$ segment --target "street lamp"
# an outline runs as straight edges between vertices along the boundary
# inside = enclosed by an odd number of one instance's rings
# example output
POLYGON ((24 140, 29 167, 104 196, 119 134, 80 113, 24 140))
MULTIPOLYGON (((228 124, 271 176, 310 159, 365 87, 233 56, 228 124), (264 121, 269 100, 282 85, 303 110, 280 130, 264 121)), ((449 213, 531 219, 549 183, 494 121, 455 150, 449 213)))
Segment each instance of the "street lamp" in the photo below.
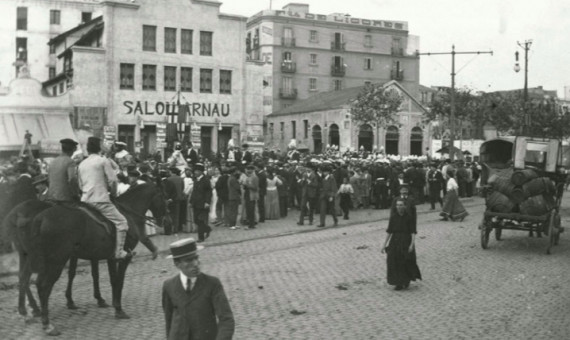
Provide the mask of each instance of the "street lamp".
MULTIPOLYGON (((530 116, 526 110, 526 105, 528 98, 528 52, 532 44, 532 40, 527 40, 523 43, 517 42, 520 47, 524 49, 525 53, 524 78, 523 100, 524 120, 523 128, 530 126, 530 116)), ((519 53, 517 50, 515 53, 515 62, 514 71, 518 73, 521 69, 519 62, 519 53)))

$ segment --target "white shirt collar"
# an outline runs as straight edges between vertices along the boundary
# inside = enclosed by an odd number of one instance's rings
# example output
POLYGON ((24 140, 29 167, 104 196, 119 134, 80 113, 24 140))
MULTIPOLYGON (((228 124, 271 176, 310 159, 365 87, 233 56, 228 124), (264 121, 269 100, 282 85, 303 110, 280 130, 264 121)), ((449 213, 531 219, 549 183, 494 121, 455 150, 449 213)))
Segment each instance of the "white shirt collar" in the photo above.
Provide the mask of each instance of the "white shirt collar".
POLYGON ((201 176, 197 178, 197 182, 198 181, 203 177, 204 177, 203 173, 201 176))
POLYGON ((25 177, 27 177, 31 178, 32 176, 28 173, 24 173, 20 174, 18 178, 25 177))
POLYGON ((191 286, 190 289, 192 289, 195 283, 196 278, 192 278, 194 279, 188 277, 184 274, 181 271, 180 274, 180 278, 182 285, 185 291, 186 289, 187 291, 187 287, 188 279, 190 279, 191 286))

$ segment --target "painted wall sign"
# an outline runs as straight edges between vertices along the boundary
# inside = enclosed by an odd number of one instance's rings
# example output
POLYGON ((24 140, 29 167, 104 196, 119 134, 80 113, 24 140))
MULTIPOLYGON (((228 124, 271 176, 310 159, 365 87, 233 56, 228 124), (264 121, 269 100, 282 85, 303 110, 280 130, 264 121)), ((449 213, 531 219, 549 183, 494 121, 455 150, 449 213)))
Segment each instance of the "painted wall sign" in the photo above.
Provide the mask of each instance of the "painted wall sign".
MULTIPOLYGON (((123 104, 126 109, 125 114, 144 115, 178 115, 178 106, 176 103, 166 102, 149 103, 148 101, 124 101, 123 104)), ((188 103, 188 109, 189 115, 194 116, 213 117, 226 117, 230 115, 230 104, 216 103, 188 103)))

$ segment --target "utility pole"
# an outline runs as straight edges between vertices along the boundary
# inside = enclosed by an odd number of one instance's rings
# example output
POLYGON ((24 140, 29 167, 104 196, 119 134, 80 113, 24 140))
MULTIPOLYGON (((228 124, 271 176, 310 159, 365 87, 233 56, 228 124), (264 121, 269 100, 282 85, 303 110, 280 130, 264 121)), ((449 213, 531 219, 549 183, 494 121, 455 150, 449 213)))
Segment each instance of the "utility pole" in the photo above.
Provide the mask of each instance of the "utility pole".
MULTIPOLYGON (((528 99, 528 52, 532 44, 532 40, 525 40, 523 44, 517 41, 517 43, 520 47, 524 49, 525 53, 524 79, 523 102, 524 117, 523 130, 523 134, 528 134, 530 129, 530 116, 528 112, 526 107, 528 99), (526 131, 524 130, 526 126, 526 131)), ((515 59, 516 63, 514 68, 515 72, 520 72, 520 67, 518 61, 519 52, 517 51, 515 54, 515 59)))
POLYGON ((455 69, 455 55, 460 54, 489 54, 493 55, 493 51, 478 51, 456 52, 455 49, 455 45, 452 45, 452 52, 438 52, 434 53, 430 52, 424 53, 417 53, 417 55, 429 55, 427 56, 436 55, 452 55, 451 85, 451 97, 450 120, 450 139, 449 156, 452 161, 454 158, 454 148, 455 118, 455 78, 456 74, 455 69))

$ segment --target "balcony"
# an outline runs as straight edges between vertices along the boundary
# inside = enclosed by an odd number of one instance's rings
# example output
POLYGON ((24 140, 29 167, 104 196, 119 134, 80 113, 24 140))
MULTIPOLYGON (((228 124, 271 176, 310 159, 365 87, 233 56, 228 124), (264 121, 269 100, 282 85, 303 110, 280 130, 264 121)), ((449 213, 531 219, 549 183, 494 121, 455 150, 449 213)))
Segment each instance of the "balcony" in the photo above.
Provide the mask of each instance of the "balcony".
POLYGON ((281 72, 286 73, 295 73, 296 71, 296 63, 291 61, 283 61, 281 64, 281 72))
POLYGON ((296 99, 297 97, 297 90, 296 88, 292 89, 283 89, 281 88, 279 92, 279 97, 282 99, 296 99))
POLYGON ((296 42, 295 38, 291 37, 282 37, 281 40, 282 46, 289 47, 294 47, 296 46, 296 42))
POLYGON ((331 65, 331 75, 337 77, 341 77, 345 76, 346 67, 343 65, 333 65, 335 64, 331 65))
POLYGON ((332 41, 331 44, 331 50, 336 51, 345 51, 345 42, 336 41, 332 41))
POLYGON ((399 47, 392 47, 391 50, 391 55, 394 56, 403 56, 404 54, 403 48, 399 47))
POLYGON ((396 80, 400 81, 404 79, 404 70, 398 70, 394 69, 392 70, 391 71, 391 76, 390 74, 391 80, 396 80))

